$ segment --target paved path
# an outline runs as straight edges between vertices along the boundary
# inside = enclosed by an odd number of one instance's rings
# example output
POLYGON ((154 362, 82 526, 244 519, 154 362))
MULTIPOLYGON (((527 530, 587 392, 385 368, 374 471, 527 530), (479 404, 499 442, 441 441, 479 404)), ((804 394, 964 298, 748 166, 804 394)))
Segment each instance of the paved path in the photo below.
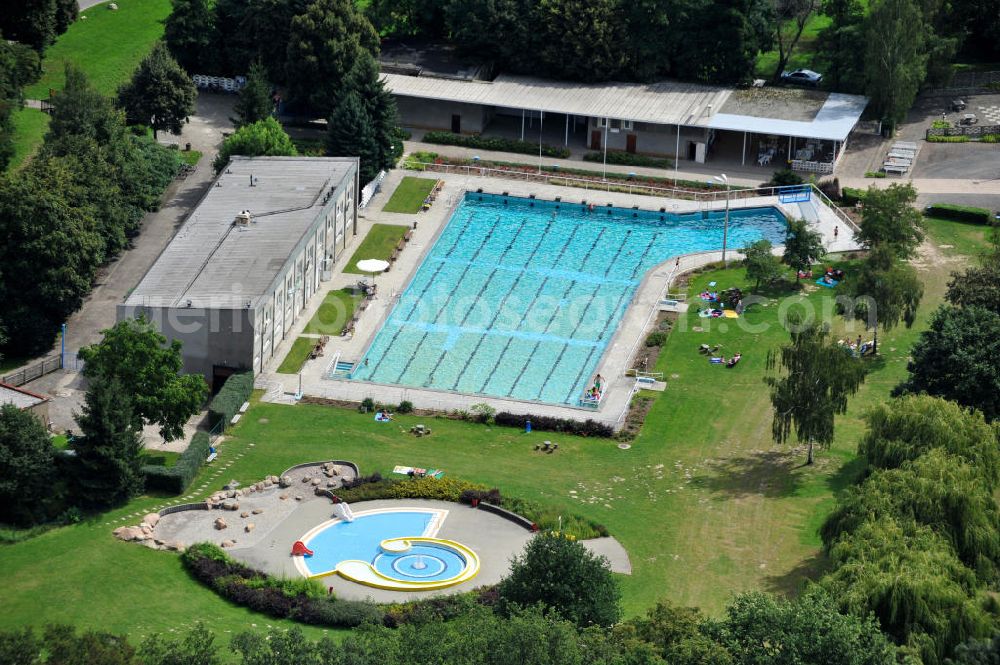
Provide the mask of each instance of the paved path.
MULTIPOLYGON (((182 143, 191 142, 192 148, 204 152, 195 173, 182 180, 174 181, 164 194, 164 204, 159 210, 146 215, 139 235, 134 239, 132 247, 100 271, 94 287, 81 308, 70 317, 67 323, 66 358, 69 366, 81 347, 100 341, 103 331, 116 323, 116 307, 138 283, 180 227, 189 212, 204 193, 213 176, 211 163, 222 139, 222 130, 229 130, 232 97, 216 95, 200 95, 198 102, 198 110, 179 137, 169 136, 165 139, 182 143)), ((29 387, 33 390, 49 394, 55 397, 49 408, 54 430, 76 429, 73 413, 80 410, 85 389, 82 378, 76 371, 62 370, 32 382, 29 387)), ((60 348, 58 338, 52 352, 58 355, 60 348)))

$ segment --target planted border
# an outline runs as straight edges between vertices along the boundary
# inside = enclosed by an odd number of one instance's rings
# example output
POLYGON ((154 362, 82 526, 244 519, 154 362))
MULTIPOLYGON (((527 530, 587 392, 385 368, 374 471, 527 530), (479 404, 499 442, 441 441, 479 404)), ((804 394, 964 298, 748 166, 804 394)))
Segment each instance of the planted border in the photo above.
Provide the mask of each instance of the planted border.
MULTIPOLYGON (((450 145, 494 151, 535 155, 539 154, 539 144, 537 143, 499 137, 485 137, 478 135, 470 135, 456 134, 445 131, 432 131, 426 133, 423 138, 423 142, 444 145, 450 145)), ((571 154, 569 148, 541 144, 541 152, 543 156, 558 158, 568 158, 571 154)))
POLYGON ((944 219, 988 225, 993 222, 993 215, 990 210, 983 208, 944 203, 928 205, 925 210, 926 215, 944 219))
POLYGON ((534 430, 559 432, 573 434, 581 436, 592 436, 610 438, 614 436, 614 429, 610 426, 591 419, 582 422, 574 420, 544 416, 517 414, 506 412, 498 412, 495 417, 495 424, 502 426, 524 428, 529 420, 534 430))

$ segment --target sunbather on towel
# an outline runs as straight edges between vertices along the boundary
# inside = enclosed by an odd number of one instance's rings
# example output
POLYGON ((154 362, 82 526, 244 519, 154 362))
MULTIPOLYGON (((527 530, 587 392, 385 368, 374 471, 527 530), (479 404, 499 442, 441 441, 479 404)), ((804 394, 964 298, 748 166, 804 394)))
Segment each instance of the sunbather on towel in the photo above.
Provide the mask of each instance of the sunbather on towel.
POLYGON ((726 364, 729 368, 733 367, 740 361, 741 357, 741 353, 739 352, 733 356, 726 364))
POLYGON ((726 360, 724 356, 719 356, 721 357, 711 357, 710 359, 710 363, 715 364, 723 364, 727 361, 726 360))

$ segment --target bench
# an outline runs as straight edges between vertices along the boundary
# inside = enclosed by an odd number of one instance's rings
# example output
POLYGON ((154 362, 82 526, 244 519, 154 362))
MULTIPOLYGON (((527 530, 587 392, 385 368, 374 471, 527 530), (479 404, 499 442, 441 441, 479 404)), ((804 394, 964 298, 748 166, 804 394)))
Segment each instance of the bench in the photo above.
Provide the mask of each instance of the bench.
POLYGON ((217 456, 217 452, 213 452, 207 456, 206 460, 206 464, 213 462, 216 458, 217 456))

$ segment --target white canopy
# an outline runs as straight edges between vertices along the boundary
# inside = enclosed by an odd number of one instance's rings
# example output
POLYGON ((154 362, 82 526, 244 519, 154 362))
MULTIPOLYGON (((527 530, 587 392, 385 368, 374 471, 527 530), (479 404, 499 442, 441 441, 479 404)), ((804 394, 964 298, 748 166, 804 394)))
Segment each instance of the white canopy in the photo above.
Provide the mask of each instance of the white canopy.
POLYGON ((389 262, 384 260, 376 259, 365 259, 357 262, 356 267, 363 272, 374 274, 384 272, 389 266, 389 262))

